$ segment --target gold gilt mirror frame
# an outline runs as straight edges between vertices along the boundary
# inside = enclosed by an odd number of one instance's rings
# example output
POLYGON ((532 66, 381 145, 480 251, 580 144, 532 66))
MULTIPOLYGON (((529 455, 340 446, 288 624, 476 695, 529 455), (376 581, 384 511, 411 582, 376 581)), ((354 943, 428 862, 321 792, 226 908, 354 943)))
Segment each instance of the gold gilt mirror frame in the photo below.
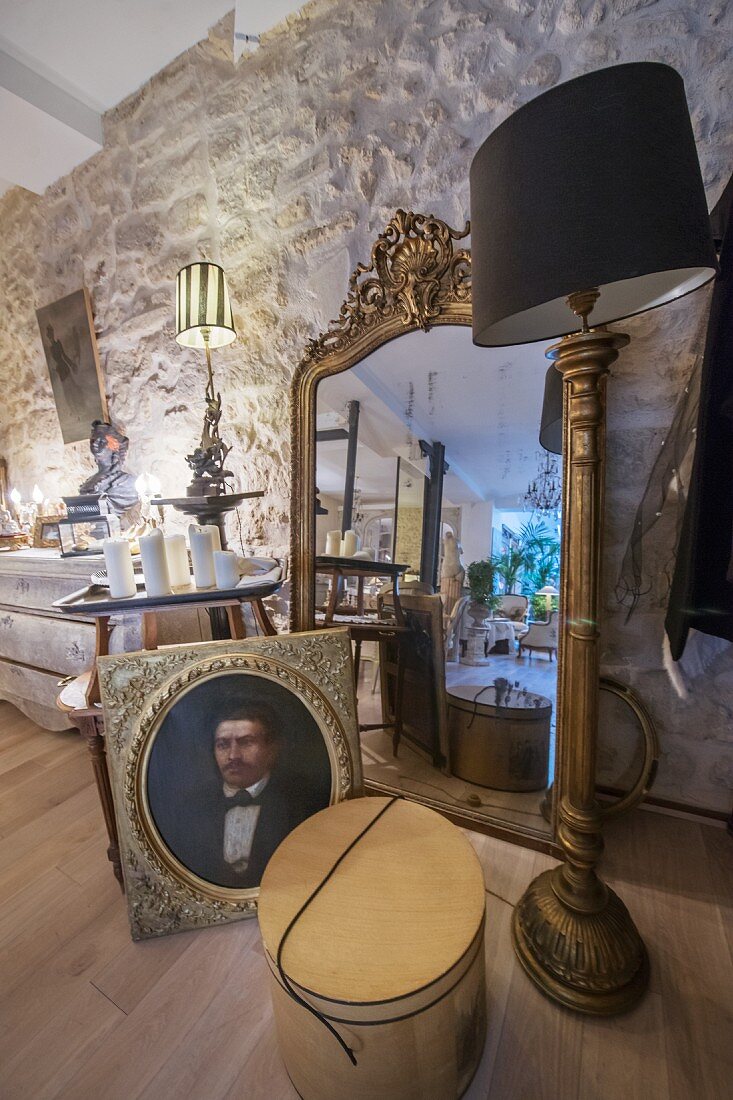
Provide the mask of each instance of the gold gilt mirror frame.
MULTIPOLYGON (((315 557, 317 389, 320 381, 348 370, 384 344, 406 334, 439 326, 472 326, 471 250, 460 245, 470 234, 470 222, 458 231, 439 218, 399 209, 372 246, 369 264, 359 264, 349 279, 348 293, 337 318, 315 339, 310 340, 294 375, 291 390, 291 630, 296 631, 313 630, 315 619, 315 557)), ((556 841, 556 818, 563 773, 565 714, 561 686, 567 675, 558 675, 554 790, 556 797, 544 800, 551 820, 549 836, 510 822, 486 821, 473 814, 440 808, 448 817, 462 825, 508 839, 558 856, 561 851, 556 841)), ((566 539, 562 533, 560 603, 561 622, 567 599, 566 539)), ((565 648, 562 630, 559 637, 558 664, 562 670, 565 648)), ((408 797, 435 806, 432 801, 412 794, 408 797)))

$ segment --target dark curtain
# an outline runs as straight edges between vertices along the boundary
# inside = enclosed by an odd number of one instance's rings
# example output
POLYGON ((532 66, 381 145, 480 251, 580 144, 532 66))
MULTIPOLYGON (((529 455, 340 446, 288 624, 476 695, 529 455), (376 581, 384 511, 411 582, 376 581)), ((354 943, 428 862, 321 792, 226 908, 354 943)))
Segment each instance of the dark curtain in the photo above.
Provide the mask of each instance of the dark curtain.
POLYGON ((689 630, 693 628, 709 635, 733 641, 733 221, 733 180, 732 176, 711 216, 713 232, 720 249, 720 269, 713 291, 702 370, 695 455, 665 623, 673 659, 679 660, 683 654, 689 630))

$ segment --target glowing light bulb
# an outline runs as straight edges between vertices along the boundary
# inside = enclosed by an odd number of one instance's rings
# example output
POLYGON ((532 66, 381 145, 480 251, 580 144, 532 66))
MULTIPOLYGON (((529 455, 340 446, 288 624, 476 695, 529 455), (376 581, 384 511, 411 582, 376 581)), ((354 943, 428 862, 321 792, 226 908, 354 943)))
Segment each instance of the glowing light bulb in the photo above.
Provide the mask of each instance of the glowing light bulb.
POLYGON ((152 496, 160 495, 161 489, 161 482, 159 478, 154 475, 148 475, 148 486, 151 497, 152 496))
POLYGON ((43 501, 44 495, 38 484, 35 484, 32 493, 32 499, 36 505, 40 505, 43 501))
POLYGON ((142 474, 135 480, 135 487, 141 499, 145 498, 150 495, 148 491, 149 481, 147 474, 142 474))
POLYGON ((22 498, 20 492, 15 487, 10 494, 10 498, 13 504, 17 507, 21 502, 22 498))

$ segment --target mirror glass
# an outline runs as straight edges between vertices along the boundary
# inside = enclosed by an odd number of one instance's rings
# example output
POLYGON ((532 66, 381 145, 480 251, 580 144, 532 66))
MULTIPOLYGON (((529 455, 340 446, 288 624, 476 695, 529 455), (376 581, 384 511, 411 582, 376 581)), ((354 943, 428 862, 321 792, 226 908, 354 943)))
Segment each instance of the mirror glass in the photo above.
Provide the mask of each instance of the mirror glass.
POLYGON ((315 608, 318 624, 350 622, 358 659, 358 700, 365 781, 458 813, 549 838, 550 826, 542 812, 543 797, 554 776, 557 678, 562 459, 539 448, 538 436, 547 366, 543 345, 496 349, 475 348, 468 326, 437 326, 430 331, 410 333, 388 342, 350 370, 321 380, 317 393, 316 481, 317 485, 315 608), (379 623, 397 627, 380 635, 379 623))

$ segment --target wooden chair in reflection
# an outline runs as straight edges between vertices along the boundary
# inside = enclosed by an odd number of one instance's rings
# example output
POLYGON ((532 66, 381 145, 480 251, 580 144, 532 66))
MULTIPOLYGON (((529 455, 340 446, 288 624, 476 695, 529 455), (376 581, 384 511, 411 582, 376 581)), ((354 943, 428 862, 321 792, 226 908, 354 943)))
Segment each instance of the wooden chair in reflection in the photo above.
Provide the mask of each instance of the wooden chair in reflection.
MULTIPOLYGON (((443 627, 443 604, 440 596, 402 587, 401 601, 407 632, 397 649, 388 638, 380 641, 380 679, 383 726, 392 722, 396 706, 401 706, 401 721, 393 739, 393 751, 396 756, 403 735, 416 750, 444 772, 450 775, 443 627)), ((381 599, 384 610, 388 614, 390 594, 386 593, 381 599)))
MULTIPOLYGON (((396 648, 396 679, 394 705, 387 727, 393 730, 393 750, 396 756, 402 733, 404 666, 402 658, 402 640, 409 632, 401 606, 400 575, 406 571, 407 566, 394 564, 330 558, 322 556, 316 558, 316 572, 330 577, 331 588, 328 603, 324 611, 316 613, 316 627, 343 626, 347 628, 354 647, 354 684, 358 686, 363 643, 375 642, 380 646, 388 641, 396 648), (379 596, 375 613, 369 613, 364 603, 364 579, 381 576, 392 578, 390 589, 392 596, 389 606, 381 606, 379 596), (350 577, 357 577, 357 605, 352 607, 342 602, 345 583, 350 577)), ((361 732, 383 727, 384 723, 359 723, 361 732)))
MULTIPOLYGON (((372 679, 371 693, 374 694, 379 681, 380 669, 380 647, 379 640, 364 644, 358 643, 358 652, 355 656, 357 687, 360 666, 364 661, 374 664, 374 673, 372 679)), ((409 581, 401 583, 400 593, 431 594, 435 591, 432 585, 418 581, 409 581)), ((392 585, 388 583, 383 585, 377 596, 377 608, 379 616, 383 615, 385 606, 389 608, 389 614, 392 615, 392 611, 390 598, 393 591, 392 585)))

